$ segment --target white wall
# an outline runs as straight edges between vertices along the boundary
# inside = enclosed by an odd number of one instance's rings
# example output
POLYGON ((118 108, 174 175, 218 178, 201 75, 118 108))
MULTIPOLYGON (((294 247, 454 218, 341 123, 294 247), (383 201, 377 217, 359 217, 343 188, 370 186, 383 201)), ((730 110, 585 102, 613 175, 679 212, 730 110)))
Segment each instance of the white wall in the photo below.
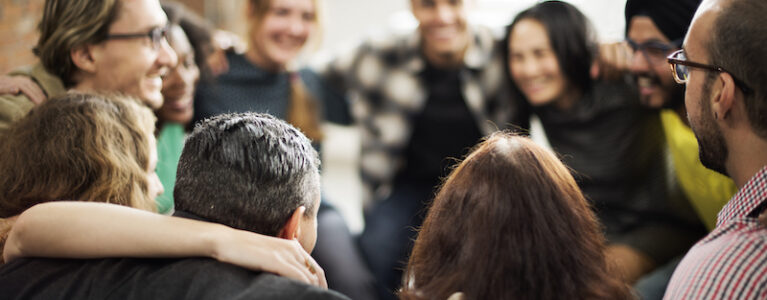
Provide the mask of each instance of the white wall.
MULTIPOLYGON (((324 4, 325 8, 325 26, 323 43, 320 50, 331 51, 358 41, 366 36, 383 33, 389 30, 395 30, 411 28, 417 25, 409 11, 409 0, 326 0, 324 4)), ((624 31, 624 19, 623 15, 625 0, 568 0, 574 5, 580 9, 593 23, 602 41, 615 41, 623 39, 624 31)), ((535 4, 537 0, 466 0, 471 7, 470 21, 499 29, 508 24, 516 13, 535 4)))
MULTIPOLYGON (((367 36, 381 34, 393 30, 408 30, 418 26, 409 11, 409 0, 326 0, 323 43, 314 58, 321 60, 344 48, 350 47, 367 36)), ((362 206, 359 200, 360 190, 359 179, 356 167, 359 152, 359 136, 356 128, 327 125, 326 136, 323 147, 323 189, 329 200, 336 205, 344 216, 353 232, 359 232, 364 226, 361 213, 362 206)), ((591 20, 597 31, 601 41, 616 41, 624 39, 624 19, 623 15, 625 0, 571 0, 570 2, 580 9, 591 20)), ((502 28, 520 11, 535 4, 537 0, 464 0, 474 1, 469 18, 471 22, 485 25, 496 29, 502 35, 502 28)))

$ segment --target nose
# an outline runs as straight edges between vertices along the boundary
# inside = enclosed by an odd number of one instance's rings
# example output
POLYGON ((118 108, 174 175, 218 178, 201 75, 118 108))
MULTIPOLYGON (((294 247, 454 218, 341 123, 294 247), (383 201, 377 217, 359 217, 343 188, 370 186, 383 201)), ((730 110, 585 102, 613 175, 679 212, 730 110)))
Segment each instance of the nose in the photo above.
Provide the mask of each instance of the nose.
POLYGON ((539 71, 539 64, 535 59, 529 58, 522 58, 518 64, 519 72, 519 73, 525 77, 533 77, 537 75, 539 71))
POLYGON ((169 69, 164 79, 163 80, 164 86, 169 87, 174 87, 183 84, 185 80, 184 79, 179 69, 179 68, 178 64, 174 67, 169 69))
POLYGON ((640 50, 635 50, 632 55, 629 68, 632 73, 643 73, 649 71, 649 64, 648 60, 647 55, 640 50))
POLYGON ((163 67, 170 68, 174 67, 178 62, 178 58, 175 52, 168 43, 167 39, 163 38, 159 46, 158 50, 158 54, 156 63, 163 67))
POLYGON ((305 20, 304 20, 300 15, 295 18, 292 18, 291 23, 290 21, 289 31, 291 35, 296 36, 302 36, 307 35, 308 29, 309 31, 310 22, 305 20))
POLYGON ((152 196, 154 196, 157 197, 165 192, 164 187, 158 176, 155 173, 153 176, 154 184, 156 188, 156 194, 152 196))
POLYGON ((450 5, 443 4, 439 4, 436 8, 436 20, 440 22, 442 24, 452 24, 456 18, 455 14, 454 9, 449 6, 450 5))

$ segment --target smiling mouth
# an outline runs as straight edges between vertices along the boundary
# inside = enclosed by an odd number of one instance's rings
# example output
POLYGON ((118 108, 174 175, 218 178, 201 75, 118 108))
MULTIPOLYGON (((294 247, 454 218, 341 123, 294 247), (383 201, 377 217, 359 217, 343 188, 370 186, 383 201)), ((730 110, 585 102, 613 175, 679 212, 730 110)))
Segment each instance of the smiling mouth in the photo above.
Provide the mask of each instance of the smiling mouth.
POLYGON ((275 44, 284 49, 299 49, 303 47, 306 42, 306 39, 302 39, 289 37, 280 37, 278 36, 274 38, 274 40, 275 44))
POLYGON ((659 86, 659 81, 655 78, 644 75, 638 75, 636 81, 641 95, 646 96, 652 94, 659 86))
POLYGON ((540 79, 528 80, 521 85, 522 89, 531 93, 537 92, 544 89, 548 81, 548 79, 544 78, 538 78, 540 79))
POLYGON ((449 40, 455 38, 458 34, 458 29, 454 26, 442 26, 440 27, 435 27, 427 29, 427 34, 431 37, 438 40, 449 40))

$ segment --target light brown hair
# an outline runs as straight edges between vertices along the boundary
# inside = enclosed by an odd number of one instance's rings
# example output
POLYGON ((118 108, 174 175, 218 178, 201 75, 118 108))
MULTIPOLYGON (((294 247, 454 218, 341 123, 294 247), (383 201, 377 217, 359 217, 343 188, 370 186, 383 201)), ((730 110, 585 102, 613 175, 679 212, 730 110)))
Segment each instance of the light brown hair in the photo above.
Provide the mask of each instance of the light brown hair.
POLYGON ((155 118, 152 112, 137 100, 123 96, 104 96, 70 93, 58 98, 51 99, 34 109, 0 135, 3 142, 0 146, 0 194, 3 198, 0 204, 0 218, 13 216, 38 203, 60 200, 72 200, 113 203, 152 211, 156 210, 154 200, 148 193, 148 184, 147 180, 151 141, 155 118))
POLYGON ((508 133, 499 133, 493 135, 481 144, 449 175, 437 195, 425 219, 407 266, 400 295, 401 299, 446 299, 455 292, 462 292, 467 299, 621 299, 629 297, 627 288, 615 278, 609 277, 604 254, 604 240, 598 222, 567 168, 551 153, 528 139, 508 133))
MULTIPOLYGON (((317 102, 316 98, 311 95, 302 81, 298 72, 291 72, 290 77, 290 95, 288 112, 286 118, 288 122, 300 130, 311 140, 315 142, 322 140, 323 134, 320 127, 321 111, 317 102)), ((260 28, 262 20, 263 20, 271 8, 272 0, 250 0, 249 16, 251 35, 260 28)), ((320 27, 321 13, 320 0, 312 0, 315 8, 315 21, 316 26, 320 27)), ((307 43, 314 44, 319 43, 319 35, 321 30, 317 30, 307 43)), ((258 41, 251 40, 251 44, 258 41)))
POLYGON ((46 0, 44 5, 43 16, 39 25, 40 36, 34 51, 42 64, 47 70, 61 79, 66 87, 70 87, 76 84, 74 76, 77 67, 71 59, 71 50, 90 44, 96 44, 106 39, 110 25, 116 20, 120 7, 120 0, 46 0))

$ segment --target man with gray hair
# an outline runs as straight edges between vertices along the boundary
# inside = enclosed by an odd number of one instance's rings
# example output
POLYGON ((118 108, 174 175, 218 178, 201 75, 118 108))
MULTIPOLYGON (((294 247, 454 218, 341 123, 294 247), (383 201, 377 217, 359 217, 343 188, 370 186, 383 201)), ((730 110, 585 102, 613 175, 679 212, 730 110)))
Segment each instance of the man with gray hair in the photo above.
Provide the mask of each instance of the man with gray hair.
MULTIPOLYGON (((269 115, 250 113, 217 115, 198 125, 188 139, 181 156, 174 194, 177 201, 177 216, 217 223, 239 229, 276 237, 296 240, 310 253, 316 242, 318 206, 320 201, 319 158, 308 138, 290 125, 269 115)), ((183 299, 349 299, 341 294, 268 273, 254 272, 210 259, 192 258, 159 260, 126 258, 120 259, 75 260, 32 258, 12 261, 0 269, 0 293, 6 299, 183 299)), ((307 266, 313 273, 316 267, 307 259, 307 266)))
POLYGON ((320 199, 319 158, 310 141, 294 127, 270 115, 250 113, 220 115, 207 120, 197 127, 186 142, 180 159, 175 190, 177 216, 191 215, 210 221, 266 235, 298 240, 307 252, 312 252, 316 239, 316 217, 320 199))

